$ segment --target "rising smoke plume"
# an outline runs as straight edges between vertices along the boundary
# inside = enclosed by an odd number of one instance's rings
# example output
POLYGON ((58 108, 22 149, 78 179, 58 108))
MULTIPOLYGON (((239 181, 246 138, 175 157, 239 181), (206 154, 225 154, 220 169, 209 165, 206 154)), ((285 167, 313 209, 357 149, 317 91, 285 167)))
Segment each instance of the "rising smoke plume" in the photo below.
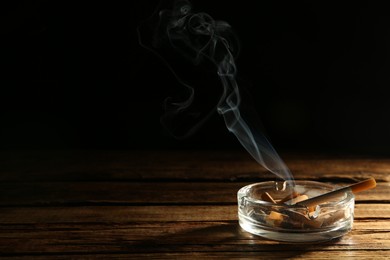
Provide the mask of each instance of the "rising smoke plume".
MULTIPOLYGON (((242 108, 240 90, 236 79, 237 69, 235 63, 235 59, 238 52, 238 44, 229 24, 223 21, 216 21, 210 15, 201 12, 197 13, 193 12, 191 4, 187 1, 177 1, 171 10, 161 10, 157 16, 148 20, 148 26, 155 29, 149 41, 142 37, 139 30, 140 44, 161 57, 158 51, 161 46, 169 46, 197 66, 207 63, 211 63, 222 84, 223 92, 216 106, 218 113, 223 116, 226 126, 237 138, 242 145, 258 163, 284 180, 293 180, 292 176, 288 168, 273 147, 269 141, 259 128, 255 120, 243 113, 242 108), (157 18, 156 23, 152 21, 157 18)), ((188 110, 194 99, 194 88, 181 79, 171 67, 167 64, 175 76, 187 91, 187 98, 180 102, 168 102, 167 113, 163 117, 163 121, 181 114, 188 110)), ((191 134, 208 118, 210 114, 196 124, 187 135, 191 134)), ((139 28, 143 29, 145 23, 139 28)), ((204 84, 209 84, 205 79, 204 84)), ((198 78, 201 75, 193 75, 198 78)))

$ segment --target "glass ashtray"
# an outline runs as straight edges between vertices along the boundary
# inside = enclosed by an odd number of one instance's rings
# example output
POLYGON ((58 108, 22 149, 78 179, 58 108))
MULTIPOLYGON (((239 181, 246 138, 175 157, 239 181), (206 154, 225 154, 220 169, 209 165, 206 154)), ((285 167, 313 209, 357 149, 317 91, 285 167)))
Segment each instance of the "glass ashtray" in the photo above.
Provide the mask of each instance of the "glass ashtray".
POLYGON ((350 231, 352 228, 354 216, 354 196, 352 192, 348 191, 335 198, 315 206, 309 207, 302 205, 295 205, 293 194, 299 194, 299 196, 309 199, 331 191, 335 190, 336 186, 323 183, 311 181, 286 181, 278 182, 270 181, 247 185, 238 191, 238 212, 239 224, 247 232, 266 238, 279 241, 294 242, 320 242, 330 240, 342 236, 350 231), (273 199, 272 203, 264 200, 265 194, 273 199))

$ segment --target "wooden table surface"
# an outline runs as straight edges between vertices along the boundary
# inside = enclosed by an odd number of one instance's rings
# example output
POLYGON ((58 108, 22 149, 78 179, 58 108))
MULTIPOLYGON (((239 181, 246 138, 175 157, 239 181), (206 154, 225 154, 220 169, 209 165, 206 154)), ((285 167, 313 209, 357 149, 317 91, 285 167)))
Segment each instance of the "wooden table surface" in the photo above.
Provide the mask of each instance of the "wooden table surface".
POLYGON ((356 200, 354 229, 340 239, 318 244, 293 244, 267 240, 247 233, 239 227, 237 217, 236 194, 239 188, 250 183, 267 180, 274 180, 274 176, 261 168, 244 152, 191 151, 171 152, 163 151, 145 152, 72 151, 30 152, 15 152, 1 152, 0 163, 0 253, 4 256, 30 259, 109 258, 140 259, 166 258, 186 259, 223 258, 264 259, 275 258, 332 259, 337 258, 390 259, 390 159, 312 156, 296 155, 286 157, 286 162, 293 172, 296 179, 314 180, 346 185, 373 176, 378 182, 377 188, 357 195, 356 200))

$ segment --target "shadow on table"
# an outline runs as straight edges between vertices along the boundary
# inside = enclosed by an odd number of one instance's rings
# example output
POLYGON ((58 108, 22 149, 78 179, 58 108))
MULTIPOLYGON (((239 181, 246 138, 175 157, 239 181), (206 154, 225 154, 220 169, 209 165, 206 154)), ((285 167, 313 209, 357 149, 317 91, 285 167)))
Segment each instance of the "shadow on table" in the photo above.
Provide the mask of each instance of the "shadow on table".
POLYGON ((302 256, 308 252, 326 250, 326 248, 333 245, 339 241, 339 239, 332 240, 328 242, 312 244, 304 243, 291 243, 268 240, 258 236, 253 235, 241 229, 236 221, 224 221, 220 222, 184 222, 166 223, 173 226, 168 228, 169 232, 163 235, 155 236, 143 241, 136 243, 134 250, 142 252, 183 252, 232 252, 246 254, 250 252, 254 255, 264 256, 264 252, 267 252, 267 255, 278 257, 293 257, 302 256))

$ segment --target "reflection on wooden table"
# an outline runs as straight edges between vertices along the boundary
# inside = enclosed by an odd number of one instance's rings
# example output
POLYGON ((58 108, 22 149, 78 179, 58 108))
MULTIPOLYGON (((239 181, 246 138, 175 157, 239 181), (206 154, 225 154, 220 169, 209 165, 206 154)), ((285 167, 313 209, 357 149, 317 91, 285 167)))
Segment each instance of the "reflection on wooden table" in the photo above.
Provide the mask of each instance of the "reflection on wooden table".
POLYGON ((353 230, 342 238, 320 244, 293 244, 266 240, 243 231, 238 225, 236 196, 239 188, 250 183, 276 179, 273 175, 261 168, 245 152, 221 151, 185 151, 179 152, 157 151, 151 152, 53 151, 49 152, 2 152, 0 164, 0 208, 0 251, 3 255, 43 258, 81 257, 90 258, 153 258, 281 258, 286 257, 311 259, 345 257, 355 257, 377 259, 390 257, 390 159, 290 155, 285 158, 296 179, 311 180, 346 185, 371 177, 377 180, 377 188, 356 195, 355 218, 353 230))

